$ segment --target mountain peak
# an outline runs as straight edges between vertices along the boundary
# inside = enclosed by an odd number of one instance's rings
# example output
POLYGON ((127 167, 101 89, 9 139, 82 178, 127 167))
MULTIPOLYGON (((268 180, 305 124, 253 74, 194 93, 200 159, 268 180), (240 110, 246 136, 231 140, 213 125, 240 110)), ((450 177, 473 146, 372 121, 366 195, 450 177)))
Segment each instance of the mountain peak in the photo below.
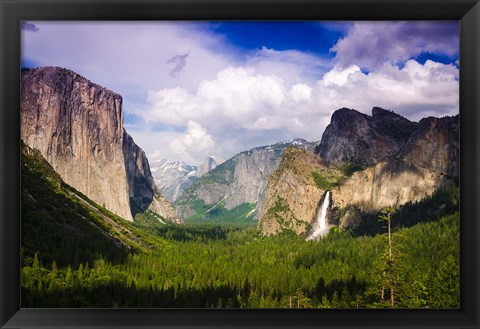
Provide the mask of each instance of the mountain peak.
POLYGON ((342 119, 351 118, 357 118, 359 117, 368 118, 368 115, 366 115, 354 109, 346 108, 344 107, 337 110, 332 114, 331 121, 344 120, 342 119))
POLYGON ((215 155, 211 155, 207 157, 207 159, 202 164, 198 166, 196 173, 197 178, 202 176, 208 172, 214 169, 219 165, 225 161, 222 157, 215 155))
POLYGON ((150 210, 173 221, 179 220, 171 207, 157 192, 150 170, 149 164, 144 152, 124 129, 122 103, 122 99, 120 95, 92 82, 71 70, 58 67, 44 67, 40 68, 21 70, 21 138, 30 147, 37 149, 60 175, 64 181, 110 211, 128 220, 132 221, 136 212, 150 210))
POLYGON ((182 161, 175 161, 164 159, 163 159, 152 162, 151 167, 152 174, 156 184, 168 201, 173 202, 180 196, 184 189, 191 185, 196 178, 197 167, 189 165, 182 161))
POLYGON ((328 162, 337 165, 345 163, 355 163, 369 166, 374 164, 386 157, 395 153, 403 146, 416 128, 417 124, 391 111, 376 106, 372 110, 372 117, 352 109, 342 108, 334 112, 330 123, 325 130, 321 142, 316 151, 320 156, 328 162))
POLYGON ((87 85, 88 88, 92 88, 90 96, 98 96, 102 92, 114 95, 116 98, 123 99, 120 95, 98 84, 91 81, 85 77, 69 69, 56 66, 47 66, 43 67, 22 69, 22 76, 28 77, 33 75, 36 79, 40 79, 44 83, 56 89, 73 89, 76 84, 78 88, 79 83, 87 85))
POLYGON ((384 115, 389 115, 400 116, 397 114, 393 111, 381 108, 382 107, 373 107, 372 110, 372 117, 376 117, 384 115))
POLYGON ((309 143, 308 141, 302 138, 295 138, 287 142, 290 144, 295 145, 304 145, 309 143))

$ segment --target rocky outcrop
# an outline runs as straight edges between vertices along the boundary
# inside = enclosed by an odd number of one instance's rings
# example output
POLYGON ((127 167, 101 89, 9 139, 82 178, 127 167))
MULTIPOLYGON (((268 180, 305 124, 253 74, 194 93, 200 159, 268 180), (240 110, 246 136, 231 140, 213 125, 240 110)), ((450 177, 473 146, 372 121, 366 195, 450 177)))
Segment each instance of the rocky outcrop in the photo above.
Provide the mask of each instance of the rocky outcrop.
POLYGON ((451 117, 437 118, 431 117, 422 119, 419 123, 418 128, 413 134, 405 146, 401 151, 398 157, 409 163, 452 177, 459 177, 459 156, 460 142, 459 115, 451 117))
POLYGON ((258 204, 262 202, 264 192, 267 186, 269 174, 276 169, 286 148, 292 145, 302 148, 311 148, 311 144, 304 140, 300 139, 295 139, 287 142, 283 142, 272 145, 259 147, 238 154, 215 168, 204 175, 187 188, 182 195, 175 203, 175 207, 179 215, 185 218, 198 214, 198 209, 194 209, 199 202, 205 205, 204 209, 215 205, 221 203, 227 210, 231 210, 239 206, 247 204, 256 204, 259 210, 258 204))
POLYGON ((400 160, 389 159, 391 160, 381 162, 372 167, 356 172, 339 186, 332 191, 332 202, 334 207, 342 208, 350 205, 354 205, 364 212, 375 212, 385 207, 392 207, 396 208, 404 204, 409 201, 414 202, 419 201, 425 197, 432 194, 435 190, 447 183, 447 179, 443 174, 400 160))
MULTIPOLYGON (((358 225, 362 219, 362 213, 375 213, 385 207, 397 208, 408 202, 415 202, 433 194, 438 188, 452 186, 459 173, 459 117, 429 118, 422 119, 417 125, 393 113, 374 107, 372 118, 347 108, 335 112, 320 145, 315 150, 322 150, 328 159, 318 177, 317 186, 322 190, 331 190, 331 205, 330 224, 338 225, 343 229, 350 229, 358 225), (373 164, 367 168, 353 173, 339 172, 335 165, 347 163, 373 164)), ((313 160, 307 161, 308 155, 297 151, 285 154, 280 166, 270 177, 260 217, 260 226, 264 234, 274 234, 286 229, 291 229, 298 234, 303 233, 305 226, 304 222, 312 220, 312 214, 298 205, 300 203, 312 205, 319 202, 323 194, 309 193, 305 189, 311 189, 312 183, 299 174, 314 171, 313 160), (289 166, 283 165, 289 156, 289 166), (305 162, 311 163, 309 168, 305 162)))
POLYGON ((320 201, 329 185, 333 185, 344 176, 339 171, 333 168, 328 168, 324 162, 310 150, 306 150, 293 147, 286 149, 278 168, 270 174, 268 185, 259 215, 259 227, 264 235, 276 234, 288 230, 300 234, 305 234, 316 217, 320 201), (315 181, 316 176, 321 182, 315 181))
POLYGON ((349 205, 344 210, 343 214, 339 217, 341 218, 337 224, 341 230, 348 230, 352 229, 356 227, 361 223, 362 219, 362 214, 355 206, 349 205))
POLYGON ((354 205, 364 212, 374 212, 386 207, 398 207, 409 201, 416 202, 431 194, 440 187, 445 187, 453 184, 453 178, 459 176, 459 116, 440 118, 427 118, 420 121, 418 128, 400 151, 395 155, 388 158, 372 167, 355 173, 332 192, 333 206, 342 208, 348 205, 354 205))
POLYGON ((132 220, 128 197, 128 187, 122 149, 123 139, 123 123, 122 100, 120 95, 94 84, 71 71, 57 68, 42 68, 33 70, 22 71, 21 100, 21 138, 31 147, 39 150, 46 159, 67 183, 116 214, 128 220, 132 220))
POLYGON ((369 116, 352 109, 343 108, 336 111, 332 114, 331 122, 327 127, 323 133, 320 145, 316 148, 316 153, 332 165, 340 165, 346 163, 360 164, 366 166, 371 166, 385 158, 398 152, 408 140, 413 132, 416 128, 417 124, 406 119, 390 111, 375 106, 372 111, 372 116, 369 116))
POLYGON ((195 173, 196 178, 197 177, 201 177, 207 173, 208 172, 214 169, 219 165, 225 161, 224 159, 218 156, 210 156, 200 165, 199 165, 195 173))
POLYGON ((148 210, 153 212, 168 220, 175 222, 181 222, 181 221, 165 197, 162 196, 155 184, 148 161, 144 152, 133 140, 131 136, 124 130, 123 147, 123 151, 127 176, 127 181, 129 189, 129 196, 131 211, 134 218, 137 213, 142 213, 148 210))
MULTIPOLYGON (((55 67, 22 70, 21 85, 21 138, 27 145, 40 151, 43 156, 61 176, 64 181, 110 211, 128 220, 133 220, 130 204, 130 195, 143 195, 129 184, 142 174, 134 170, 130 172, 132 160, 130 156, 125 157, 125 150, 138 148, 131 139, 125 140, 128 135, 124 133, 123 122, 122 100, 121 96, 88 80, 72 71, 55 67)), ((144 178, 148 181, 149 168, 145 157, 142 161, 144 178)))
POLYGON ((257 203, 266 187, 268 180, 268 176, 278 165, 280 158, 276 155, 275 151, 258 148, 249 152, 241 153, 235 157, 235 167, 233 177, 233 182, 230 186, 225 203, 227 209, 231 209, 243 203, 257 203))

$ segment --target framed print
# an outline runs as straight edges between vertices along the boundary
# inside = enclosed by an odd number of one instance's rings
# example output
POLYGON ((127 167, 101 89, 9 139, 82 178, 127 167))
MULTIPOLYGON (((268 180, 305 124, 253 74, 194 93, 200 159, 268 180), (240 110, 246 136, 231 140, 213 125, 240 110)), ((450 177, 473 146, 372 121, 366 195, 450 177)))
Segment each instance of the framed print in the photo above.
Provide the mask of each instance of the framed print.
POLYGON ((1 176, 0 323, 2 328, 81 327, 167 328, 172 327, 286 327, 415 327, 478 328, 479 190, 479 74, 480 6, 477 1, 230 1, 24 1, 0 0, 2 17, 1 90, 1 176))

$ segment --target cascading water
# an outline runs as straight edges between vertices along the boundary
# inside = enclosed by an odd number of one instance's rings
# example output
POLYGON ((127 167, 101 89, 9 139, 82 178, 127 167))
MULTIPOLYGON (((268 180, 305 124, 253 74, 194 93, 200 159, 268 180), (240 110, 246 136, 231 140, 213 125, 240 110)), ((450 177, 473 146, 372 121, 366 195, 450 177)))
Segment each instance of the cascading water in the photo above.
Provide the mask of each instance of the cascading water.
POLYGON ((328 208, 330 204, 330 191, 327 191, 323 201, 318 212, 316 220, 313 226, 313 230, 307 238, 307 240, 310 240, 318 238, 328 233, 330 227, 327 223, 327 218, 328 208))

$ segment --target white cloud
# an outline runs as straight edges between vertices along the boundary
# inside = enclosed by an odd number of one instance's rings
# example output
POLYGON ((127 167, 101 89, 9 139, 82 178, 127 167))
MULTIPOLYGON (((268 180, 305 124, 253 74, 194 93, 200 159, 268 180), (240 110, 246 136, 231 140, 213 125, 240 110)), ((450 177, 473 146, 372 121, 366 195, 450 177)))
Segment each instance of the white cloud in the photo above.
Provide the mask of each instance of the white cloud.
POLYGON ((208 133, 207 129, 197 122, 189 120, 183 132, 165 130, 161 131, 156 131, 147 126, 141 127, 129 124, 126 128, 134 138, 137 144, 141 146, 147 154, 150 161, 162 159, 177 160, 182 160, 191 164, 199 164, 204 161, 207 155, 216 154, 217 148, 214 138, 208 133))
POLYGON ((214 78, 217 72, 236 62, 229 54, 229 46, 222 37, 207 32, 187 22, 52 22, 33 22, 38 29, 37 33, 22 32, 22 58, 42 66, 59 66, 68 68, 86 77, 90 80, 121 94, 124 98, 127 112, 131 110, 134 102, 144 101, 148 90, 155 90, 176 86, 192 91, 196 90, 201 81, 214 78), (176 59, 172 68, 172 59, 176 59), (185 58, 177 57, 183 54, 185 58))
POLYGON ((435 112, 437 116, 457 114, 459 109, 458 69, 453 66, 428 61, 423 65, 413 60, 408 60, 402 70, 396 66, 386 64, 379 70, 366 74, 359 71, 358 67, 349 67, 344 70, 350 74, 345 74, 342 70, 335 68, 324 76, 324 79, 318 82, 314 92, 317 97, 317 101, 324 106, 329 106, 334 109, 342 107, 351 107, 368 114, 373 106, 379 106, 388 108, 413 120, 417 120, 429 113, 435 112), (342 84, 333 84, 329 81, 342 81, 342 84))
POLYGON ((324 75, 322 83, 326 86, 334 86, 332 85, 342 86, 348 83, 352 79, 354 75, 361 76, 362 74, 360 69, 357 65, 353 65, 343 69, 340 67, 335 67, 324 75))
POLYGON ((186 90, 178 87, 179 88, 169 88, 161 89, 158 91, 149 91, 148 94, 147 101, 150 105, 150 109, 148 111, 140 110, 135 111, 136 114, 141 116, 148 122, 160 122, 169 125, 185 125, 188 121, 186 115, 188 112, 188 118, 194 118, 198 107, 201 101, 200 99, 186 90))
POLYGON ((215 79, 203 81, 194 94, 182 89, 164 89, 151 93, 149 110, 140 113, 148 124, 173 124, 186 127, 187 135, 172 136, 171 145, 185 155, 180 159, 188 162, 188 158, 200 163, 208 154, 198 150, 209 151, 227 158, 250 147, 264 145, 274 141, 280 141, 295 137, 302 137, 313 141, 320 140, 324 129, 329 122, 331 114, 338 108, 349 107, 370 114, 373 106, 378 106, 390 109, 413 120, 417 120, 433 113, 437 115, 450 115, 458 113, 459 94, 458 89, 458 69, 453 66, 427 61, 424 65, 412 60, 406 62, 403 68, 386 64, 379 70, 366 74, 361 72, 359 67, 354 65, 343 69, 337 66, 328 72, 313 85, 295 84, 289 87, 278 77, 259 74, 255 69, 246 67, 230 67, 219 72, 215 79))
POLYGON ((187 160, 191 163, 205 157, 206 154, 212 154, 215 150, 215 142, 212 136, 210 136, 205 128, 199 123, 190 120, 187 124, 187 128, 186 132, 176 139, 172 139, 169 145, 170 149, 178 154, 182 158, 187 160))
POLYGON ((253 68, 235 67, 230 67, 219 72, 215 80, 203 81, 200 85, 197 92, 197 96, 209 103, 217 104, 223 107, 223 111, 229 116, 236 119, 243 114, 249 115, 253 107, 259 111, 278 108, 283 101, 285 96, 285 87, 282 80, 275 76, 269 76, 257 74, 253 68))
POLYGON ((350 107, 369 114, 373 105, 387 108, 416 121, 426 115, 450 115, 458 113, 458 68, 430 61, 420 64, 410 58, 422 52, 438 52, 448 55, 458 53, 458 25, 438 22, 370 22, 347 24, 348 33, 334 45, 335 58, 332 62, 298 50, 277 50, 265 47, 255 51, 239 50, 230 45, 225 36, 215 34, 197 24, 177 22, 90 22, 85 24, 72 22, 30 22, 37 32, 22 31, 22 58, 40 65, 51 65, 67 67, 122 95, 126 113, 141 119, 135 124, 127 123, 126 128, 151 159, 162 157, 198 165, 210 154, 217 154, 225 158, 250 148, 296 137, 319 140, 334 110, 343 107, 350 107), (368 75, 361 71, 368 67, 368 75))
POLYGON ((308 102, 311 98, 312 88, 309 86, 305 84, 294 84, 289 92, 289 97, 296 103, 308 102))
MULTIPOLYGON (((274 130, 292 130, 293 128, 300 129, 304 128, 306 126, 297 118, 291 118, 280 116, 273 116, 267 115, 258 118, 253 124, 246 127, 247 129, 263 131, 274 130)), ((281 139, 277 140, 281 142, 281 139)))
MULTIPOLYGON (((206 155, 207 147, 201 150, 205 153, 198 152, 198 148, 187 148, 195 138, 192 122, 199 124, 216 144, 216 149, 212 149, 212 154, 218 154, 227 158, 247 148, 298 136, 305 136, 309 133, 304 131, 305 127, 300 116, 304 116, 297 108, 297 104, 310 105, 311 87, 305 84, 295 84, 291 88, 287 88, 283 80, 275 76, 259 74, 254 68, 240 67, 228 67, 218 73, 215 79, 202 81, 194 94, 182 88, 167 88, 156 91, 151 91, 148 98, 149 106, 148 110, 136 112, 144 119, 146 126, 153 126, 157 124, 183 126, 188 130, 192 138, 181 135, 171 136, 173 148, 184 154, 181 159, 187 162, 192 159, 197 163, 203 161, 206 155)), ((197 140, 194 145, 200 145, 197 140)), ((206 143, 211 147, 213 143, 206 143)))

